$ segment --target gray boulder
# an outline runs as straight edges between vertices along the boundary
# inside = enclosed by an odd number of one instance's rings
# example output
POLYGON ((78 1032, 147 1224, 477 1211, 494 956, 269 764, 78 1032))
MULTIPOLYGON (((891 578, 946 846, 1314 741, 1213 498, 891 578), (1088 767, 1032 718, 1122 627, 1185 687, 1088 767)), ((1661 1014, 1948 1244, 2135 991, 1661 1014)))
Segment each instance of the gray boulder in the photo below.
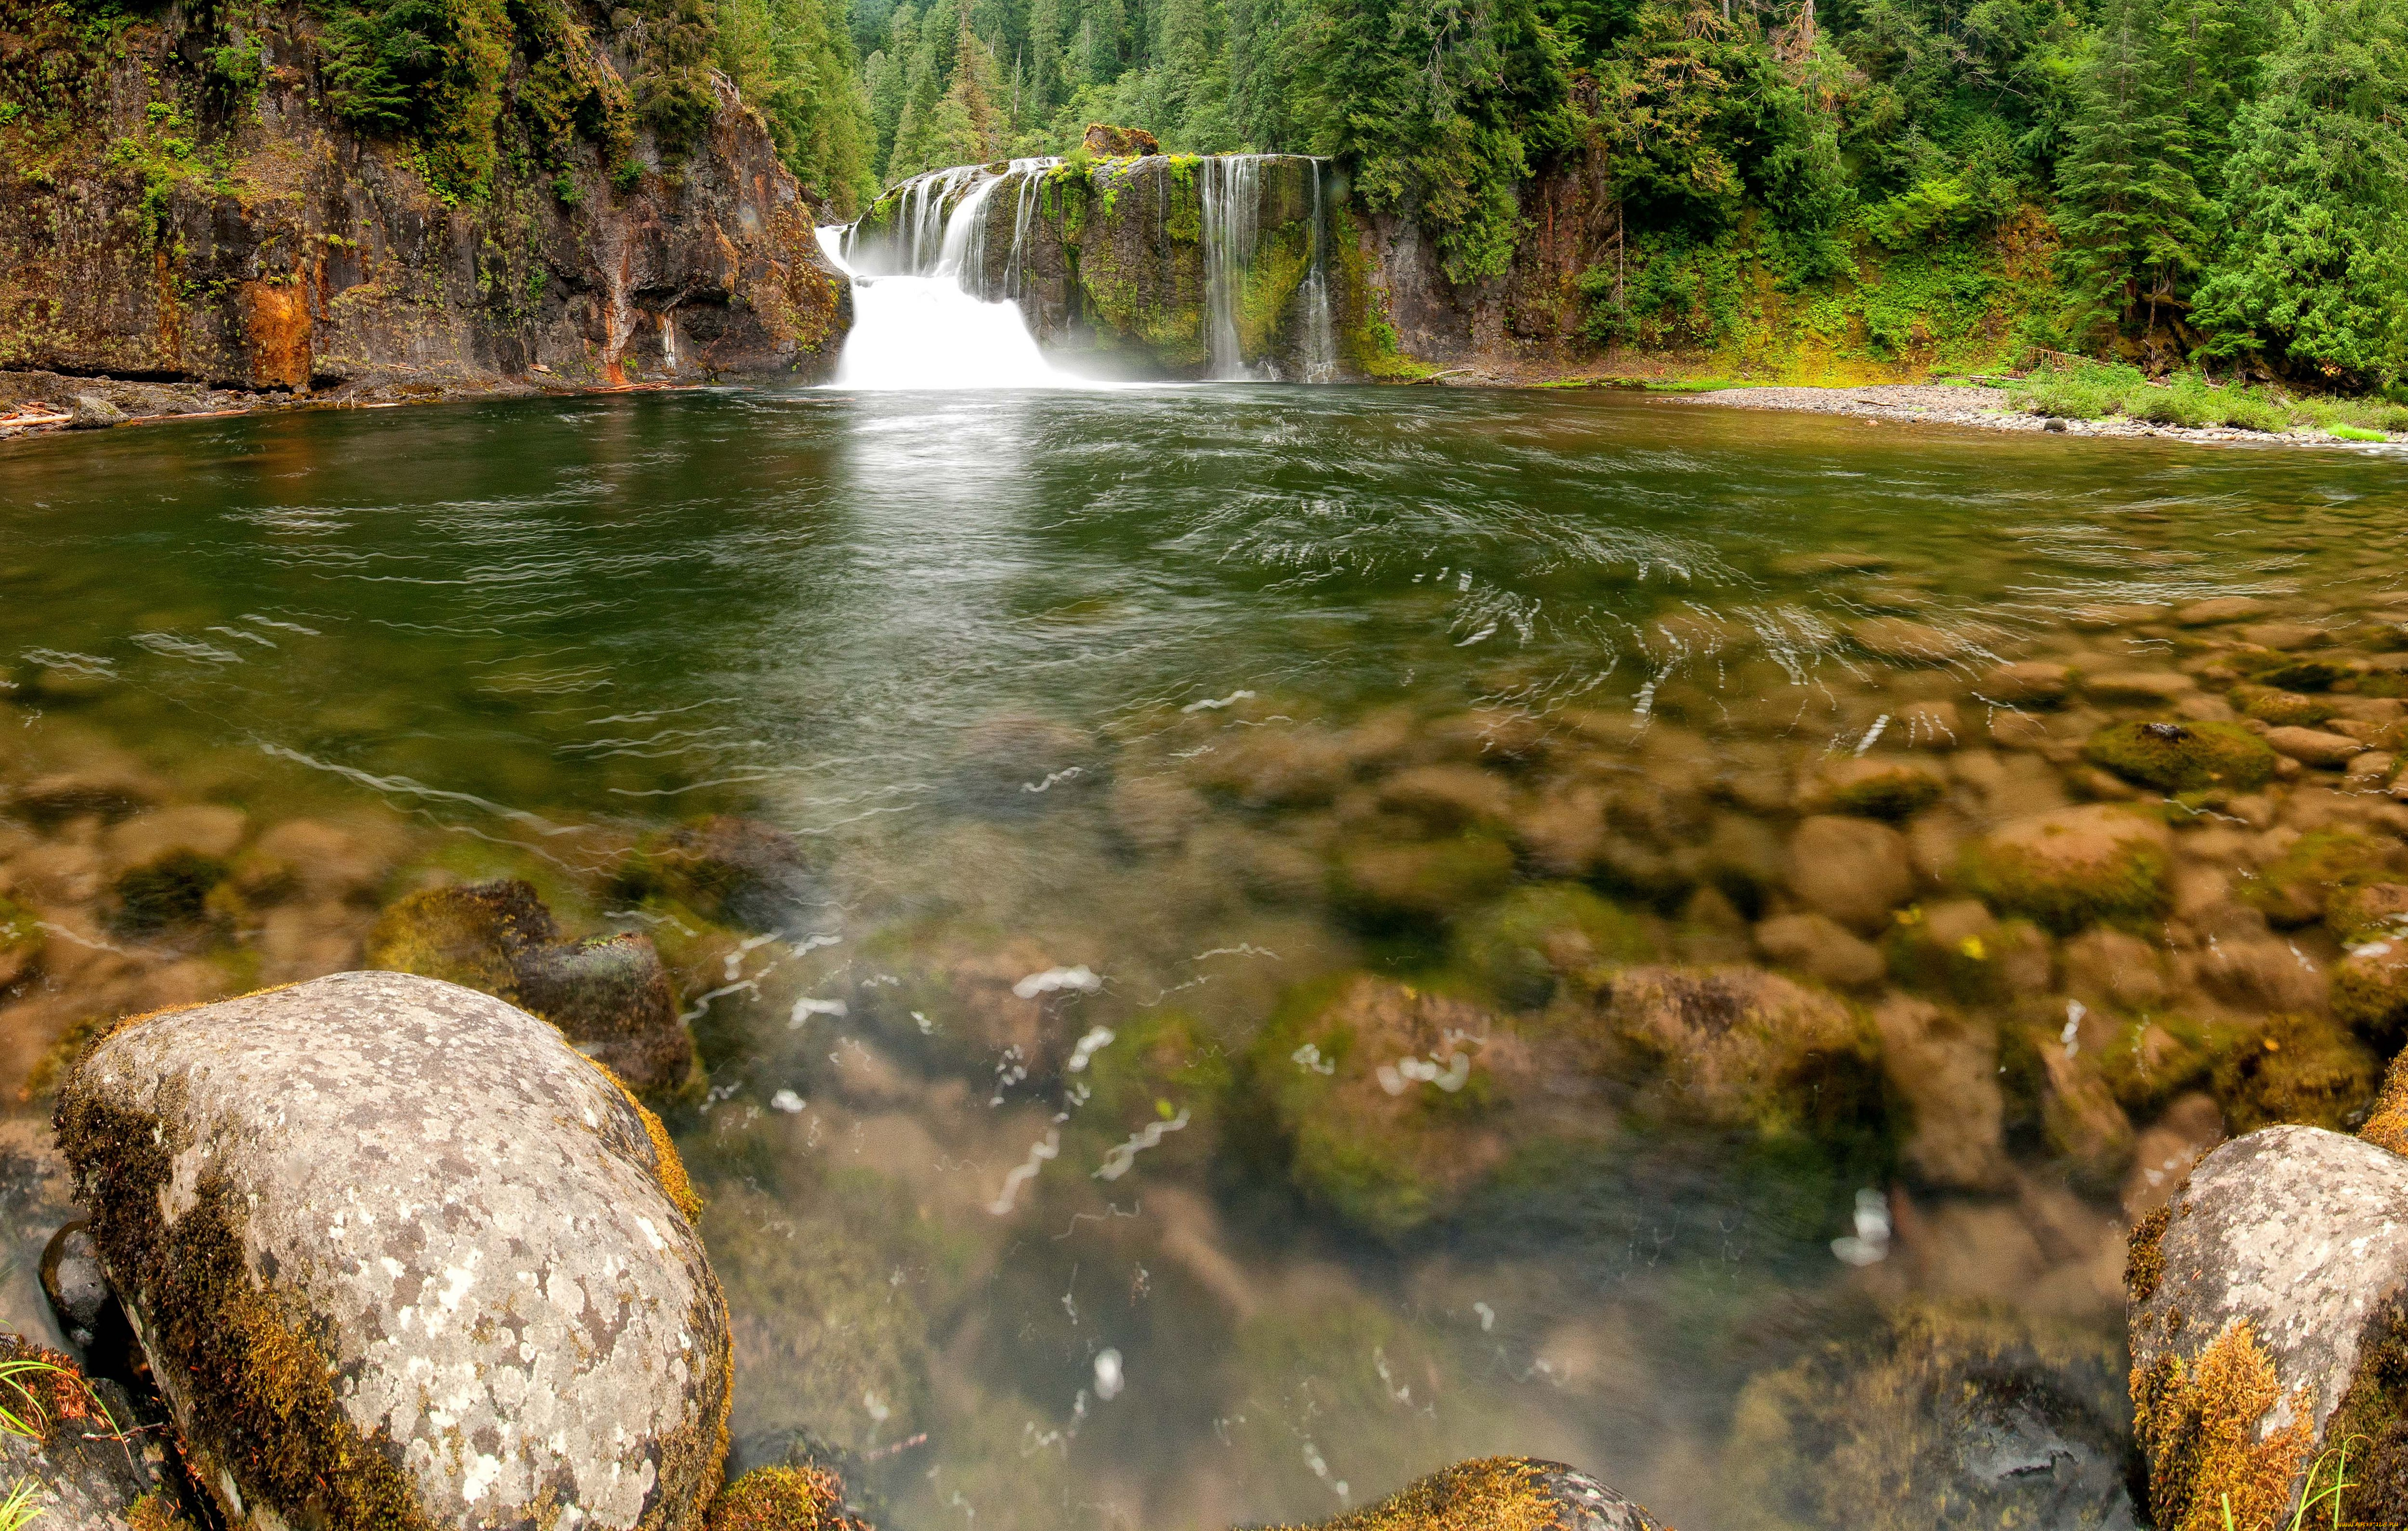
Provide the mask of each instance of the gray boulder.
POLYGON ((70 412, 69 429, 104 428, 124 423, 127 417, 123 411, 109 399, 95 394, 74 395, 70 412))
POLYGON ((2408 1159, 2358 1139, 2311 1127, 2275 1126, 2225 1144, 2201 1161, 2167 1208, 2145 1217, 2131 1236, 2127 1273, 2136 1436, 2150 1461, 2150 1504, 2157 1524, 2191 1524, 2194 1509, 2219 1521, 2228 1495, 2236 1524, 2289 1524, 2297 1498, 2331 1484, 2338 1464, 2324 1453, 2349 1441, 2349 1479, 2344 1519, 2357 1524, 2408 1524, 2408 1159))
POLYGON ((699 1525, 724 1461, 731 1345, 724 1298, 689 1219, 693 1198, 659 1122, 545 1022, 482 993, 413 975, 355 973, 127 1023, 93 1047, 61 1093, 56 1123, 92 1215, 92 1235, 180 1431, 193 1473, 234 1527, 636 1528, 666 1531, 699 1525))

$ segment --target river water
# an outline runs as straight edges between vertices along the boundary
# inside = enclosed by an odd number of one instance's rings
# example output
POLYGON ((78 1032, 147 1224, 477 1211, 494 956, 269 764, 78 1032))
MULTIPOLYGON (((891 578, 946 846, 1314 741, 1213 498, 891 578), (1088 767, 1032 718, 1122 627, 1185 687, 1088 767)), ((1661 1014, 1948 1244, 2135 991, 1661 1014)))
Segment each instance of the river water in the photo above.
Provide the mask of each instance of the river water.
POLYGON ((1238 386, 1008 394, 700 392, 233 419, 42 440, 0 455, 0 773, 139 778, 155 798, 239 808, 239 844, 329 844, 335 890, 154 947, 106 936, 108 814, 18 826, 0 844, 0 878, 56 927, 51 975, 2 1009, 13 1082, 80 1015, 346 966, 380 901, 431 876, 529 875, 576 930, 650 929, 677 960, 710 1078, 667 1115, 710 1206, 704 1223, 738 1319, 738 1458, 828 1455, 895 1528, 1205 1527, 1331 1515, 1458 1457, 1516 1450, 1585 1466, 1681 1525, 1931 1525, 1935 1500, 2043 1504, 2036 1524, 2124 1525, 2120 1247, 2156 1156, 2245 1117, 2248 1084, 2081 1072, 2156 1021, 2248 1036, 2278 1007, 2315 1012, 2338 944, 2313 915, 2209 929, 2310 824, 2398 840, 2382 782, 2314 768, 2177 814, 2173 911, 2120 937, 1989 926, 1955 886, 1960 848, 1999 822, 2128 790, 2079 761, 2080 740, 2118 718, 2228 715, 2218 656, 2272 648, 2357 660, 2317 679, 2372 729, 2393 714, 2407 478, 2385 457, 1925 432, 1595 394, 1238 386), (1856 1040, 1719 1084, 1601 1017, 1622 966, 1775 966, 1822 991, 1856 1040), (644 835, 721 813, 790 831, 810 874, 749 929, 698 932, 689 912, 620 903, 609 872, 644 835), (1866 759, 1938 785, 1825 841, 1797 840, 1838 773, 1866 759), (2118 684, 2011 697, 1993 673, 2005 661, 2053 661, 2118 684), (1954 908, 1942 967, 1916 966, 1917 922, 1954 908), (2233 975, 2206 948, 2278 958, 2233 975))

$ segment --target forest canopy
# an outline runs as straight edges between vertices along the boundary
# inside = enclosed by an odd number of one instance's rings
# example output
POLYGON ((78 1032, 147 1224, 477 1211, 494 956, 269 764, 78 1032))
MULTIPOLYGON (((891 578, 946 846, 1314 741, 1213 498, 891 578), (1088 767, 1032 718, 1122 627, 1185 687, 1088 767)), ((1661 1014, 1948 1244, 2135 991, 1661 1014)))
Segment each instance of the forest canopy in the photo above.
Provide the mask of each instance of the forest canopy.
POLYGON ((2408 0, 854 0, 842 21, 810 11, 834 0, 718 0, 723 39, 761 36, 754 98, 793 103, 796 168, 847 209, 882 184, 945 165, 1071 151, 1090 120, 1144 127, 1174 152, 1293 152, 1338 155, 1368 206, 1421 221, 1457 282, 1500 276, 1525 233, 1524 189, 1563 155, 1602 144, 1624 218, 1612 283, 1597 283, 1596 338, 1663 342, 1713 337, 1664 333, 1668 312, 1690 331, 1712 326, 1712 290, 1744 262, 1788 285, 1849 274, 1860 262, 1975 245, 2005 230, 2055 245, 2056 304, 2039 319, 2033 341, 2165 366, 2185 356, 2348 386, 2390 383, 2408 374, 2408 0))

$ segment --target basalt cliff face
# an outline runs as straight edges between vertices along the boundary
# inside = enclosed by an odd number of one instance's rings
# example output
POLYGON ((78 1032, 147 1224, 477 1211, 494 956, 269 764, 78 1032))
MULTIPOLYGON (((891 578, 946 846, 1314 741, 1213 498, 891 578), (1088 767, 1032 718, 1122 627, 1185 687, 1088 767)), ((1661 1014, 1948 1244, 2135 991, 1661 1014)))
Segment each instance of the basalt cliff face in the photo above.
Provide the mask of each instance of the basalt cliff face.
POLYGON ((380 40, 335 34, 341 7, 288 3, 222 12, 178 3, 135 13, 23 0, 0 7, 0 369, 196 383, 225 389, 388 395, 768 374, 816 376, 831 365, 850 318, 851 288, 824 265, 812 238, 813 215, 761 123, 723 79, 688 62, 683 115, 648 114, 644 16, 580 0, 436 7, 450 28, 422 40, 442 67, 388 96, 382 119, 359 105, 380 40))

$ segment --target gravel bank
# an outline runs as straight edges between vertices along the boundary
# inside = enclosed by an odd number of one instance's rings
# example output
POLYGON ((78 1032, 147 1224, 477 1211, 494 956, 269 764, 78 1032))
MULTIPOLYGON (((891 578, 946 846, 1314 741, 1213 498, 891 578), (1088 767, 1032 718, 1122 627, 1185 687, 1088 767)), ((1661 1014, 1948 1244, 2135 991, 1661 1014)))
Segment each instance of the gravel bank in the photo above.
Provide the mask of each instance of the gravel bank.
POLYGON ((2229 427, 2192 428, 2126 419, 2077 420, 2042 417, 2019 412, 2006 390, 1985 386, 1933 384, 1874 384, 1838 388, 1782 386, 1738 388, 1665 397, 1677 403, 1844 415, 1875 420, 1962 426, 1993 430, 2045 431, 2077 436, 2173 439, 2193 441, 2304 445, 2399 451, 2401 443, 2354 443, 2314 429, 2270 433, 2229 427))

